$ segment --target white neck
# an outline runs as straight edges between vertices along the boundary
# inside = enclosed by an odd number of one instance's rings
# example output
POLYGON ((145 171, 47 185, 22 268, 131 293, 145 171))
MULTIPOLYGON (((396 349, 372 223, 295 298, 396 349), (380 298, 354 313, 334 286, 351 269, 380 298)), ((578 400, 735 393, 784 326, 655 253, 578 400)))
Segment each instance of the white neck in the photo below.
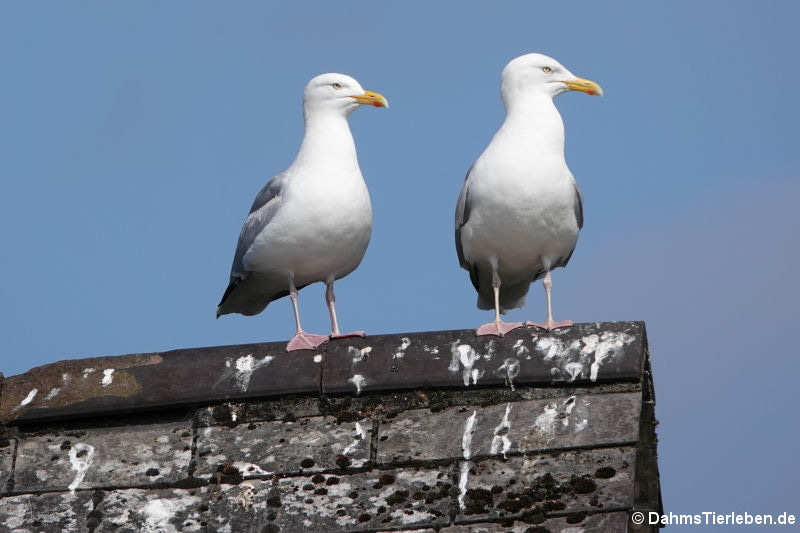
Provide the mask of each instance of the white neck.
POLYGON ((305 113, 305 131, 303 140, 293 166, 322 166, 331 171, 347 171, 358 170, 358 165, 354 141, 346 117, 336 111, 316 110, 312 113, 305 113))
POLYGON ((535 151, 541 150, 550 153, 560 153, 563 157, 564 147, 564 127, 562 118, 555 105, 551 96, 546 94, 530 94, 516 93, 513 98, 504 98, 504 103, 506 107, 506 118, 497 135, 507 134, 525 138, 528 149, 535 151))

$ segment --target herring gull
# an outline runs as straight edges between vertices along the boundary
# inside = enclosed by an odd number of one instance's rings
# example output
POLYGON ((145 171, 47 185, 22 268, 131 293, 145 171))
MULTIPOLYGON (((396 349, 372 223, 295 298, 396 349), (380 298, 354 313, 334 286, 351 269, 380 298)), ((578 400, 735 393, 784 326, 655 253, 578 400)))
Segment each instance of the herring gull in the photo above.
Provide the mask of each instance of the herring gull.
POLYGON ((556 96, 571 89, 601 96, 603 91, 597 83, 577 77, 555 60, 545 55, 533 53, 511 59, 502 72, 501 93, 506 112, 506 119, 485 150, 468 171, 457 204, 455 216, 455 242, 460 265, 470 273, 471 280, 478 293, 478 308, 495 310, 495 321, 480 326, 476 334, 501 336, 523 324, 502 322, 500 314, 524 304, 530 283, 542 277, 546 296, 547 318, 543 323, 525 323, 549 330, 572 325, 571 321, 553 321, 551 301, 551 269, 566 266, 574 250, 583 221, 581 194, 564 158, 564 128, 562 119, 552 99, 556 96))
POLYGON ((364 90, 354 78, 343 74, 327 73, 313 78, 305 87, 303 97, 305 132, 298 154, 290 166, 267 183, 257 195, 241 230, 232 265, 229 284, 217 308, 217 317, 230 313, 257 315, 272 301, 288 295, 291 299, 296 325, 296 334, 287 345, 287 350, 314 349, 331 338, 365 334, 361 331, 343 335, 340 331, 335 309, 334 282, 352 272, 362 260, 371 236, 372 214, 369 194, 358 164, 356 149, 347 119, 351 112, 361 105, 388 107, 386 99, 380 94, 364 90), (298 290, 314 282, 324 282, 331 324, 331 336, 308 333, 302 330, 298 305, 298 290))

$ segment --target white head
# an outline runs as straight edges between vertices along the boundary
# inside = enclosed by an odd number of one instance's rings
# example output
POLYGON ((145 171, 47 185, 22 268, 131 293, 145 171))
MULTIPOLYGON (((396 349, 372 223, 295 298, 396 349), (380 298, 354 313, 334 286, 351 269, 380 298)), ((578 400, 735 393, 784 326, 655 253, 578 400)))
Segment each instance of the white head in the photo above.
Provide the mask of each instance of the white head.
POLYGON ((304 90, 303 102, 304 114, 307 118, 310 112, 329 112, 338 113, 345 117, 361 105, 372 105, 376 107, 389 107, 386 99, 378 93, 364 90, 357 80, 344 74, 334 73, 327 73, 316 76, 308 82, 304 90))
POLYGON ((552 98, 569 90, 578 90, 589 94, 602 95, 603 91, 597 83, 576 76, 554 59, 542 54, 532 53, 517 57, 509 62, 503 70, 501 78, 501 93, 507 109, 511 100, 525 96, 542 95, 552 98))

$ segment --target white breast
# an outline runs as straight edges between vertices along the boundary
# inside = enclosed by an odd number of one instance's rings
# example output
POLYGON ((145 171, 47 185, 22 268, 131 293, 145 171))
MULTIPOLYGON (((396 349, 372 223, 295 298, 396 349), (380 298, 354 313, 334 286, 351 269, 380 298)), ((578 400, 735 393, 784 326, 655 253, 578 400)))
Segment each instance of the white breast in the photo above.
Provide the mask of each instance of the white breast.
POLYGON ((541 153, 534 149, 523 151, 515 150, 515 145, 491 145, 475 164, 469 187, 470 209, 468 222, 462 230, 462 240, 465 255, 470 262, 486 265, 497 262, 499 272, 506 282, 525 279, 543 267, 548 268, 569 254, 577 241, 578 227, 574 212, 575 191, 574 182, 561 154, 541 153))
POLYGON ((308 169, 303 173, 291 176, 282 199, 282 205, 275 217, 258 237, 245 257, 246 269, 281 276, 293 273, 297 285, 340 278, 353 271, 362 259, 370 239, 372 222, 372 213, 368 191, 360 173, 327 173, 308 169))

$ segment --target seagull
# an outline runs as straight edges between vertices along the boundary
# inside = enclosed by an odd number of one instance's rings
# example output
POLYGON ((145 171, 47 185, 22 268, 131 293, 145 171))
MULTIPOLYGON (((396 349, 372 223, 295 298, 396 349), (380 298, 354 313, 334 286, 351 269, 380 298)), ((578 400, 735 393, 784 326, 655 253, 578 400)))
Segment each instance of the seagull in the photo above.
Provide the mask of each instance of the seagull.
POLYGON ((566 266, 574 250, 583 221, 581 194, 564 158, 564 128, 562 119, 553 101, 554 96, 572 90, 602 96, 602 88, 595 82, 577 77, 555 60, 542 54, 530 53, 513 59, 504 68, 501 79, 501 93, 506 112, 506 119, 487 147, 468 171, 457 204, 455 216, 455 244, 461 267, 469 271, 471 281, 478 293, 478 308, 495 310, 495 321, 480 326, 476 334, 501 336, 523 324, 502 322, 499 315, 507 310, 523 306, 531 282, 543 277, 548 317, 544 323, 525 323, 549 330, 573 325, 571 321, 555 321, 552 314, 551 295, 552 281, 550 272, 553 268, 566 266))
POLYGON ((260 313, 272 301, 288 295, 292 304, 297 332, 287 345, 287 351, 313 349, 333 338, 364 335, 363 331, 341 334, 335 308, 334 281, 348 275, 360 264, 370 240, 372 224, 370 197, 359 167, 355 145, 347 120, 350 114, 361 105, 388 107, 387 99, 379 93, 364 90, 354 78, 340 73, 326 73, 315 77, 305 86, 303 97, 305 132, 297 156, 291 165, 268 182, 257 195, 241 230, 232 264, 229 284, 217 308, 216 315, 239 313, 249 316, 260 313), (298 304, 298 290, 314 282, 324 282, 331 325, 331 336, 308 333, 302 329, 298 304))

